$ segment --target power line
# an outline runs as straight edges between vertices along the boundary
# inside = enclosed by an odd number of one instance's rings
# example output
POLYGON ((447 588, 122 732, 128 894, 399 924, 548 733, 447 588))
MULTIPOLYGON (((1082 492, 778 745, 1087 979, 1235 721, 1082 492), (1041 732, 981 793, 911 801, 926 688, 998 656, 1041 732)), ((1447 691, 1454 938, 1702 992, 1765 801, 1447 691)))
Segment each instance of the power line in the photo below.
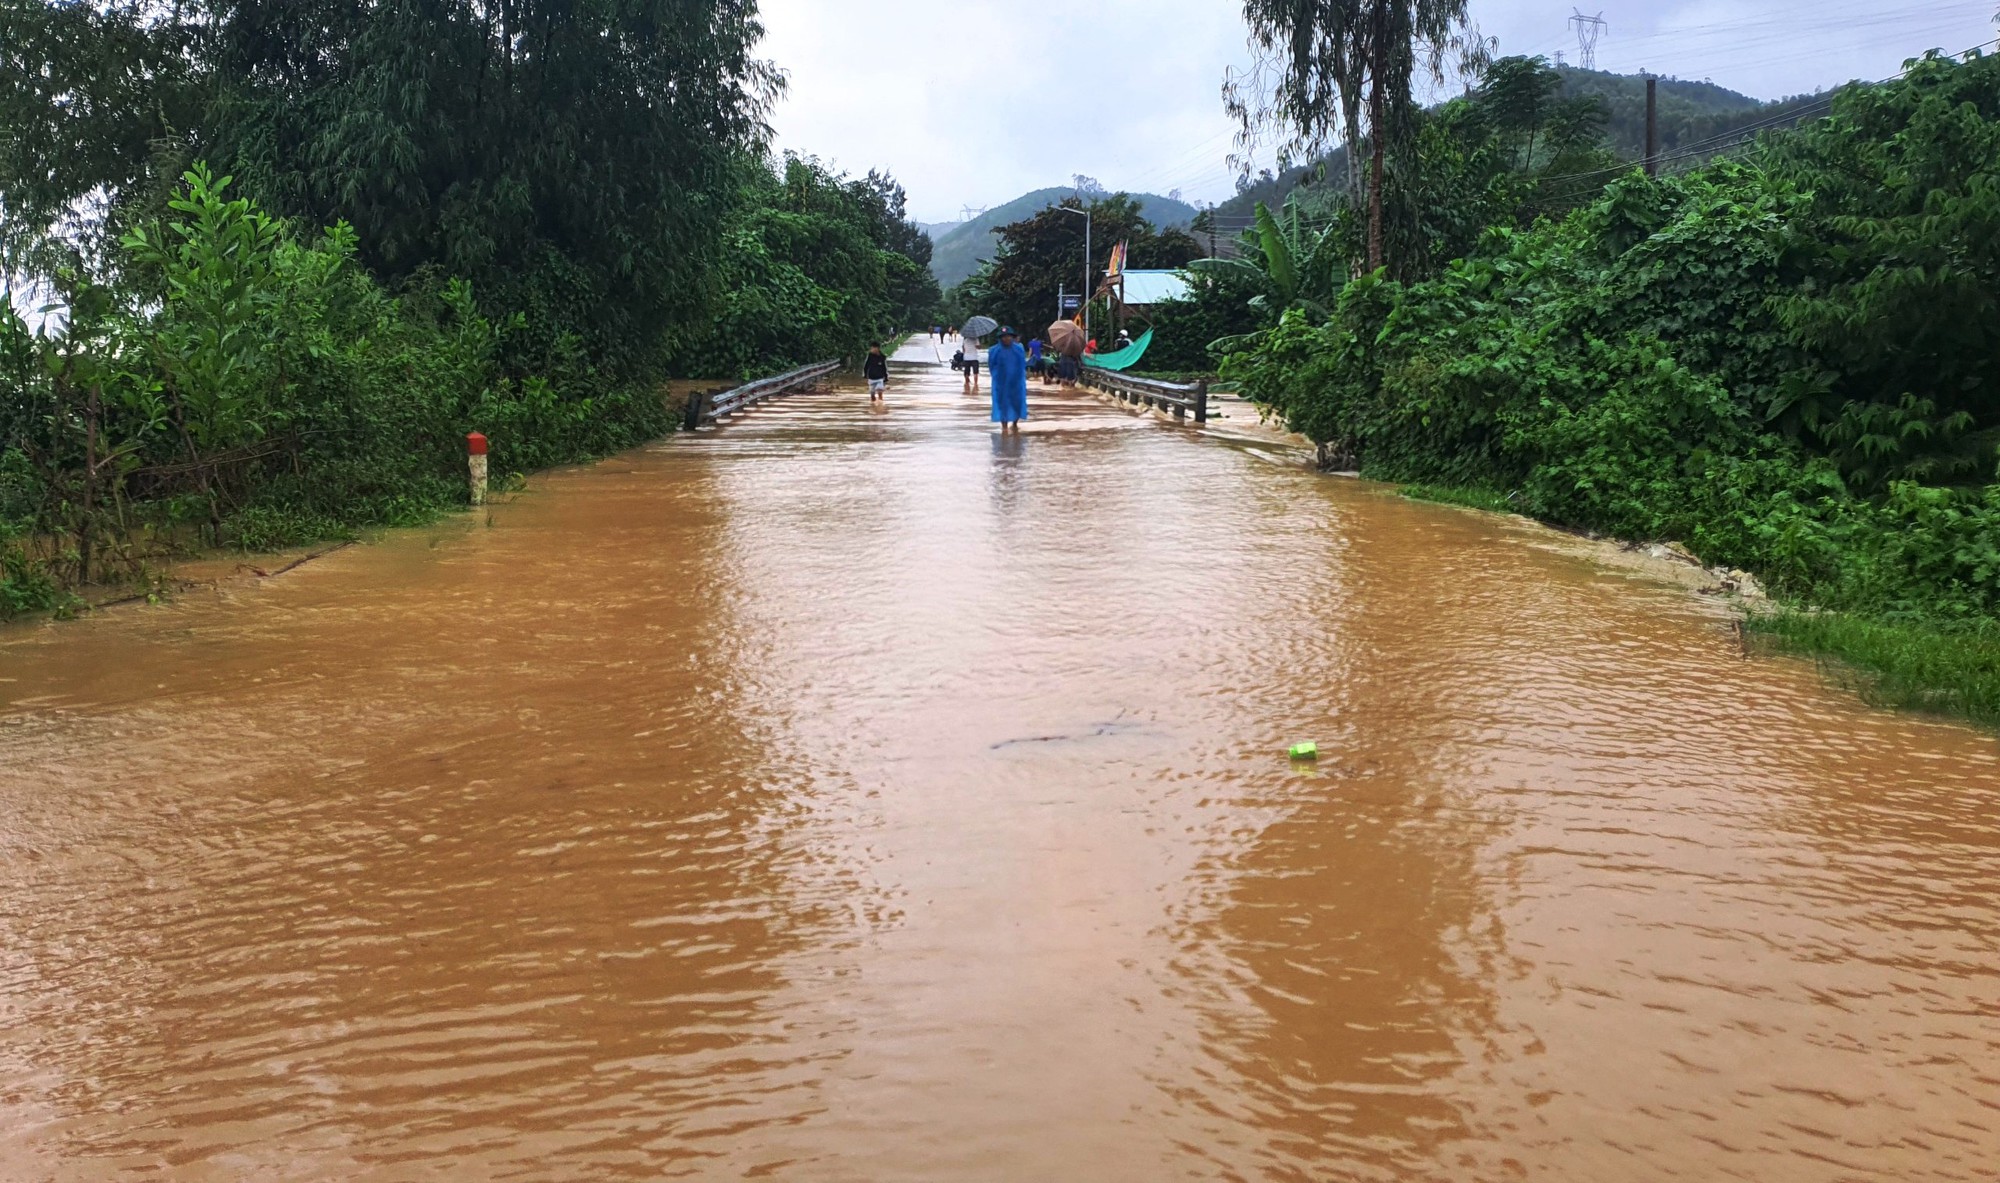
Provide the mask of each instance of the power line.
POLYGON ((1899 29, 1898 41, 1907 42, 1932 35, 1947 36, 1991 14, 1986 0, 1962 0, 1957 4, 1919 5, 1885 12, 1876 4, 1858 4, 1775 17, 1767 15, 1694 27, 1670 29, 1620 38, 1620 59, 1636 60, 1635 48, 1643 52, 1654 72, 1661 72, 1662 58, 1698 51, 1707 69, 1753 63, 1760 67, 1818 56, 1825 50, 1798 47, 1815 33, 1863 35, 1874 29, 1899 29), (1795 50, 1774 56, 1771 50, 1795 50))
POLYGON ((1218 143, 1234 135, 1234 129, 1229 129, 1210 137, 1195 148, 1169 163, 1142 172, 1131 178, 1134 185, 1145 185, 1155 183, 1161 178, 1178 172, 1194 164, 1210 154, 1218 143))
MULTIPOLYGON (((1889 26, 1907 27, 1922 20, 1923 31, 1946 34, 1975 18, 1983 22, 1991 10, 1987 0, 1960 0, 1956 3, 1913 5, 1885 12, 1879 0, 1843 3, 1806 3, 1732 20, 1707 21, 1696 27, 1663 28, 1649 32, 1620 34, 1620 59, 1633 59, 1635 48, 1656 59, 1650 66, 1662 65, 1656 58, 1691 49, 1701 49, 1706 65, 1731 64, 1748 59, 1761 66, 1808 58, 1824 53, 1816 48, 1774 57, 1769 49, 1798 45, 1809 34, 1820 31, 1854 32, 1889 26)), ((1576 45, 1574 18, 1568 19, 1573 35, 1519 51, 1525 56, 1546 56, 1565 45, 1576 45)))
MULTIPOLYGON (((1674 152, 1664 154, 1657 158, 1658 164, 1704 155, 1720 155, 1721 150, 1752 146, 1749 136, 1782 123, 1797 123, 1813 117, 1831 106, 1841 92, 1836 89, 1803 105, 1692 143, 1678 146, 1674 152), (1722 146, 1715 153, 1708 150, 1717 144, 1722 146)), ((1579 180, 1622 173, 1635 167, 1628 162, 1607 168, 1543 178, 1543 182, 1579 180)), ((1951 56, 1961 59, 1972 53, 2000 46, 2000 40, 1983 43, 1951 56)), ((1909 73, 1908 67, 1894 74, 1866 85, 1879 86, 1901 79, 1909 73)))

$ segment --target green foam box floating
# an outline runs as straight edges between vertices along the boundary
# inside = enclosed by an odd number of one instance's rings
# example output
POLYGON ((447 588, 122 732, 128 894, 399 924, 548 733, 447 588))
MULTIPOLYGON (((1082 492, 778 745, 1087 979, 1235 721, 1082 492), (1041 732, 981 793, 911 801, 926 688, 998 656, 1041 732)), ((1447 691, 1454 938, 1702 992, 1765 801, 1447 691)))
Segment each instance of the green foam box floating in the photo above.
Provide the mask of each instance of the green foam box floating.
POLYGON ((1312 760, 1317 758, 1318 750, 1316 742, 1303 742, 1292 745, 1289 750, 1290 758, 1296 760, 1312 760))

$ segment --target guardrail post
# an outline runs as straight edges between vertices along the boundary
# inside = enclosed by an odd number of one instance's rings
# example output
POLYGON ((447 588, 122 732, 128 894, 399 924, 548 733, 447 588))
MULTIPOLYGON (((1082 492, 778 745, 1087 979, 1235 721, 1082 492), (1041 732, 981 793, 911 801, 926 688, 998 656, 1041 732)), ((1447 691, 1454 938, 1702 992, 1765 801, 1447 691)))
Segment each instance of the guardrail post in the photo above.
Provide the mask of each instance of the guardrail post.
POLYGON ((1208 382, 1205 378, 1198 381, 1194 398, 1195 420, 1196 424, 1205 424, 1208 420, 1208 382))
POLYGON ((708 390, 700 389, 691 393, 685 406, 683 430, 692 431, 701 425, 710 395, 708 390))

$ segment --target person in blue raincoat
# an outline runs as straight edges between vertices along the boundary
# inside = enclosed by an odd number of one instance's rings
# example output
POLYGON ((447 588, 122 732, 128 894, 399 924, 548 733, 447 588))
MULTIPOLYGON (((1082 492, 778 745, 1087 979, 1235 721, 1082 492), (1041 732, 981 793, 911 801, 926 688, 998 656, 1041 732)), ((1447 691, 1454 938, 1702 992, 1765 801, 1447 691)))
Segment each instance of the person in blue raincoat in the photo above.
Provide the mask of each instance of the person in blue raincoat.
POLYGON ((1000 329, 1000 340, 989 352, 987 360, 992 402, 992 420, 1001 424, 1003 433, 1012 430, 1018 432, 1019 422, 1027 417, 1027 355, 1016 339, 1015 331, 1010 326, 1000 329))

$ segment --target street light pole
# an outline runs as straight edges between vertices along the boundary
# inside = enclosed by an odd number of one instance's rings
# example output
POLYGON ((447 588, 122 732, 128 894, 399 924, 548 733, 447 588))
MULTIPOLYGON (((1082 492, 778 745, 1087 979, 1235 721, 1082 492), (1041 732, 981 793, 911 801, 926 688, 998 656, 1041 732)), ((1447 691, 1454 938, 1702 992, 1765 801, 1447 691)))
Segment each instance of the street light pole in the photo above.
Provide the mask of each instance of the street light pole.
POLYGON ((1086 220, 1086 231, 1084 249, 1084 282, 1081 296, 1085 336, 1088 341, 1090 330, 1090 305, 1093 295, 1092 286, 1090 282, 1093 267, 1092 242, 1093 214, 1088 208, 1076 208, 1058 205, 1051 208, 1061 211, 1084 216, 1086 220))

